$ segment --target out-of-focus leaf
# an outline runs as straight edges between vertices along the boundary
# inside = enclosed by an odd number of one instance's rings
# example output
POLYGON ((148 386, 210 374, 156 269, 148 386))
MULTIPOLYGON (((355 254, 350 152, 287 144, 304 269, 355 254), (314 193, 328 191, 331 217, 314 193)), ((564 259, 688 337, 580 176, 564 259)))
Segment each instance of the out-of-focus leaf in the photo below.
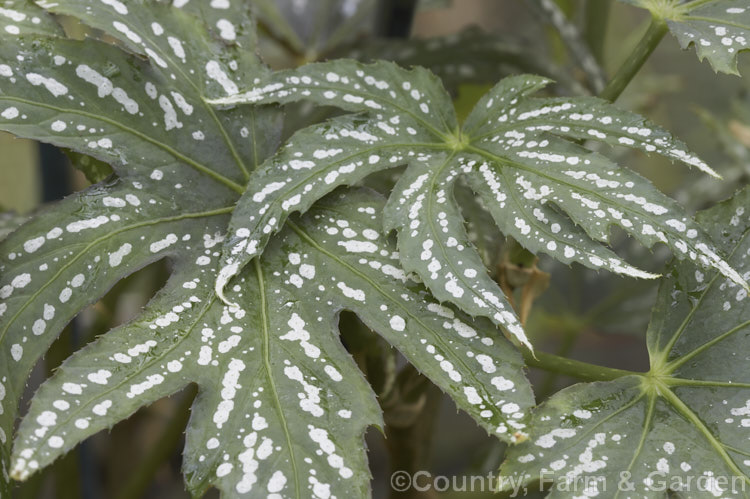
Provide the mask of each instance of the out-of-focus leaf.
POLYGON ((748 50, 750 41, 750 2, 742 0, 621 0, 648 10, 655 16, 666 21, 670 31, 677 39, 683 49, 693 46, 700 61, 707 59, 715 71, 739 75, 737 68, 737 56, 740 51, 748 50))
POLYGON ((352 51, 348 51, 345 55, 367 62, 378 60, 389 60, 406 67, 419 65, 428 68, 441 79, 445 87, 455 94, 460 85, 470 83, 493 84, 505 76, 521 73, 532 73, 547 76, 578 93, 583 92, 578 85, 566 72, 560 71, 556 65, 546 59, 544 55, 531 50, 519 42, 508 40, 473 27, 452 35, 423 39, 368 39, 352 51))
POLYGON ((78 153, 72 150, 66 150, 66 154, 72 165, 83 173, 87 180, 93 184, 103 181, 113 173, 112 167, 108 164, 104 162, 85 154, 78 153))
POLYGON ((301 2, 293 0, 253 0, 259 19, 270 32, 283 41, 298 54, 314 59, 343 43, 350 42, 360 35, 371 32, 374 26, 375 8, 378 3, 373 0, 322 0, 301 2))
POLYGON ((604 87, 606 78, 603 70, 589 48, 577 26, 569 20, 555 0, 530 0, 529 3, 541 17, 555 28, 575 61, 579 64, 591 86, 594 94, 599 94, 604 87))

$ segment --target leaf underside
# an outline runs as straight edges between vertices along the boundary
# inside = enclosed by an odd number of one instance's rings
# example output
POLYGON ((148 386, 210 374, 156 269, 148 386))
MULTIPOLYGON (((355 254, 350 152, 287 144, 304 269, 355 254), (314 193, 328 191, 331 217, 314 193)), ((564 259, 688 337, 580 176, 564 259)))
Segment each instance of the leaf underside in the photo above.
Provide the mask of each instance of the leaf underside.
POLYGON ((717 254, 709 239, 679 206, 637 174, 576 143, 582 139, 630 147, 676 159, 715 175, 707 165, 687 151, 684 144, 644 119, 596 98, 532 98, 548 81, 536 76, 512 76, 501 81, 479 101, 460 131, 449 96, 435 76, 420 67, 408 71, 386 61, 367 65, 345 59, 271 74, 256 81, 252 89, 215 101, 218 105, 304 101, 336 106, 353 113, 296 132, 280 152, 254 172, 250 185, 234 212, 217 286, 221 299, 233 300, 225 288, 231 277, 261 251, 269 238, 291 212, 306 210, 314 201, 337 186, 355 183, 373 172, 405 164, 409 165, 391 193, 384 216, 384 230, 396 229, 403 268, 418 274, 437 299, 453 302, 471 315, 488 317, 522 343, 529 345, 521 326, 500 288, 489 276, 468 238, 453 194, 455 182, 462 176, 483 202, 501 230, 535 253, 547 253, 557 260, 638 277, 656 277, 631 266, 596 241, 608 241, 610 226, 617 225, 646 246, 665 242, 678 257, 690 259, 705 268, 717 268, 745 287, 744 280, 717 254))
MULTIPOLYGON (((679 493, 681 486, 686 497, 746 497, 750 479, 750 449, 746 430, 750 423, 750 380, 744 367, 750 318, 750 301, 745 290, 717 273, 706 274, 685 263, 674 263, 662 285, 652 316, 647 338, 652 369, 649 375, 624 377, 612 382, 579 384, 559 392, 535 411, 529 440, 511 449, 501 470, 508 484, 513 479, 529 481, 543 475, 558 482, 551 489, 549 497, 573 497, 572 487, 565 489, 565 484, 583 483, 583 477, 603 477, 602 481, 589 480, 588 496, 663 498, 667 488, 679 493), (623 472, 627 472, 629 488, 617 491, 623 472)), ((750 202, 750 190, 746 189, 733 198, 701 214, 699 221, 711 228, 717 242, 730 256, 728 262, 745 275, 750 275, 750 219, 746 208, 750 202)))

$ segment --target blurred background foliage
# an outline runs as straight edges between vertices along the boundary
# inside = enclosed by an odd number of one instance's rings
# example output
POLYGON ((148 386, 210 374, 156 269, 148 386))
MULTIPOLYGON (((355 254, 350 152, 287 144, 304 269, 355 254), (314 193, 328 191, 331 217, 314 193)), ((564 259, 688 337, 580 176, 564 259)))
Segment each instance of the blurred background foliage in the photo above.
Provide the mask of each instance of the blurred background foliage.
MULTIPOLYGON (((333 56, 356 56, 363 59, 390 58, 407 65, 426 64, 440 74, 455 97, 459 115, 464 116, 483 92, 503 75, 515 72, 543 72, 574 92, 584 91, 586 77, 558 33, 542 21, 529 0, 437 0, 416 2, 404 0, 326 0, 299 2, 292 0, 257 0, 262 56, 277 69, 333 56), (279 30, 278 15, 286 16, 286 27, 279 30), (473 73, 459 67, 462 61, 473 67, 473 73), (459 34, 460 41, 439 38, 459 34), (346 17, 346 4, 350 4, 352 17, 346 17)), ((750 96, 745 78, 718 74, 667 36, 617 103, 642 114, 679 136, 726 179, 718 182, 661 158, 620 151, 618 161, 635 169, 693 211, 712 205, 746 183, 750 174, 750 96)), ((654 282, 628 280, 576 267, 569 268, 543 258, 536 266, 509 265, 513 247, 500 249, 502 236, 481 222, 482 213, 467 190, 462 206, 479 217, 472 231, 489 267, 511 293, 540 293, 526 325, 537 348, 613 367, 648 367, 643 338, 656 287, 654 282)), ((489 497, 491 493, 460 491, 395 495, 388 485, 391 467, 401 457, 435 475, 454 477, 494 473, 503 458, 503 446, 489 437, 436 390, 424 389, 425 379, 409 369, 394 351, 380 342, 353 316, 344 314, 340 322, 344 340, 379 395, 389 425, 384 435, 372 429, 367 436, 375 497, 489 497), (409 442, 409 448, 395 446, 398 441, 409 442)), ((179 472, 182 437, 194 392, 188 389, 140 411, 107 434, 98 435, 17 490, 17 497, 84 498, 186 497, 179 472)), ((27 216, 44 202, 54 201, 107 175, 108 171, 84 158, 0 133, 0 210, 27 216)), ((133 317, 166 280, 169 268, 159 261, 118 284, 104 299, 88 308, 76 318, 35 371, 29 386, 29 394, 65 357, 92 338, 133 317)), ((605 75, 612 75, 647 28, 648 13, 610 0, 557 0, 558 5, 581 30, 605 75)), ((633 262, 656 272, 670 256, 662 247, 650 252, 615 234, 614 247, 633 262)), ((574 381, 531 370, 538 401, 574 381)), ((299 106, 287 109, 290 124, 319 121, 326 114, 299 106)), ((63 22, 71 37, 100 36, 65 18, 63 22)), ((388 188, 393 174, 372 179, 371 186, 388 188)), ((748 74, 750 58, 740 57, 740 73, 748 74)))

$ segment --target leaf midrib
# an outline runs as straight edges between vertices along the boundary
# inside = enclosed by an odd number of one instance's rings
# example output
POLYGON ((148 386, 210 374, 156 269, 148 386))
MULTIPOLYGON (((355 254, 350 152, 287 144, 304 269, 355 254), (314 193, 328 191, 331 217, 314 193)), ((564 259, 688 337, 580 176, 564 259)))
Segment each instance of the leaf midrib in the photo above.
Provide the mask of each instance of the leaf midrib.
MULTIPOLYGON (((142 32, 148 30, 142 30, 141 35, 148 41, 150 45, 158 50, 162 56, 171 62, 170 68, 176 68, 177 72, 182 76, 183 81, 186 81, 194 90, 202 106, 212 119, 216 125, 235 162, 246 180, 249 180, 249 172, 246 165, 237 152, 235 145, 217 115, 214 108, 208 104, 199 89, 183 70, 181 65, 176 63, 170 54, 163 50, 160 44, 154 43, 151 37, 142 32)), ((129 20, 124 16, 118 16, 127 21, 129 20)))
MULTIPOLYGON (((521 202, 519 200, 517 191, 512 187, 513 183, 510 179, 507 178, 507 173, 504 169, 500 169, 500 173, 505 181, 506 186, 508 189, 508 194, 526 217, 526 221, 534 226, 538 232, 543 234, 551 241, 557 240, 561 242, 561 244, 572 244, 569 242, 565 242, 561 239, 557 238, 547 227, 539 221, 533 215, 528 213, 526 206, 521 202)), ((579 252, 592 258, 603 258, 603 257, 582 248, 577 248, 579 252)), ((610 268, 611 271, 616 272, 615 270, 610 268)))
POLYGON ((678 397, 671 389, 664 387, 660 392, 660 396, 666 400, 675 410, 693 424, 706 439, 728 466, 736 476, 742 477, 745 482, 750 484, 750 478, 742 471, 728 454, 724 445, 706 426, 697 414, 678 397))
MULTIPOLYGON (((452 259, 448 257, 442 237, 435 237, 434 234, 439 234, 435 226, 435 221, 438 218, 433 216, 433 207, 434 201, 435 183, 441 172, 450 165, 452 160, 456 157, 457 153, 450 154, 437 170, 432 170, 429 188, 427 191, 429 200, 427 204, 427 219, 433 238, 439 246, 443 256, 443 260, 448 264, 456 277, 463 285, 464 289, 468 290, 477 298, 482 300, 498 313, 503 312, 510 312, 515 316, 514 310, 499 309, 482 297, 477 290, 466 282, 462 272, 461 272, 454 267, 452 259)), ((498 286, 495 290, 495 294, 500 294, 502 299, 506 299, 503 293, 498 286)), ((496 322, 494 316, 488 315, 484 315, 494 322, 496 322)), ((508 327, 503 324, 502 327, 508 327)), ((485 271, 484 275, 487 275, 485 271)))
POLYGON ((266 296, 266 289, 262 266, 261 267, 260 258, 255 258, 253 261, 258 284, 260 299, 263 365, 272 395, 275 407, 283 430, 290 456, 290 461, 294 475, 295 491, 295 495, 298 499, 301 498, 301 487, 296 457, 290 431, 288 425, 280 400, 277 389, 270 360, 270 342, 268 308, 266 296))
MULTIPOLYGON (((447 133, 440 130, 418 115, 414 112, 400 105, 394 100, 389 100, 379 95, 370 93, 362 89, 358 89, 325 85, 303 85, 297 84, 292 87, 299 90, 305 89, 308 90, 319 91, 332 90, 340 93, 357 94, 384 104, 386 108, 393 108, 409 116, 421 125, 426 130, 438 138, 447 142, 450 136, 450 132, 447 133)), ((265 100, 273 102, 279 102, 287 99, 287 97, 277 97, 275 94, 279 92, 273 91, 269 93, 261 95, 258 101, 265 100), (270 99, 264 98, 270 94, 270 99)), ((296 93, 288 97, 291 100, 309 100, 310 98, 296 93)), ((346 111, 349 112, 365 112, 372 116, 376 116, 378 111, 382 110, 367 109, 358 111, 346 111)), ((440 119, 445 130, 450 130, 441 113, 440 119)), ((438 105, 438 103, 431 102, 430 105, 438 105)), ((242 91, 238 96, 243 96, 242 91)))
MULTIPOLYGON (((622 205, 613 203, 612 200, 594 190, 584 189, 576 185, 549 175, 542 171, 533 169, 523 164, 503 156, 498 156, 490 152, 470 144, 466 149, 483 156, 493 163, 499 164, 506 163, 512 167, 543 178, 567 187, 573 191, 584 192, 601 200, 606 204, 615 204, 617 207, 622 205)), ((663 231, 663 223, 654 219, 649 214, 628 207, 623 209, 636 214, 642 219, 649 222, 658 227, 663 231)), ((679 240, 684 242, 690 249, 697 253, 704 254, 692 244, 690 239, 684 239, 680 237, 679 240)), ((621 225, 611 219, 610 223, 614 225, 621 225)), ((671 230, 667 232, 674 237, 671 230)), ((627 228, 624 229, 629 232, 627 228)))
POLYGON ((76 261, 82 257, 93 247, 121 233, 147 226, 173 222, 186 219, 210 217, 231 213, 235 208, 232 206, 203 212, 189 213, 171 217, 164 217, 128 225, 99 237, 90 242, 68 261, 49 279, 34 293, 26 301, 13 316, 11 316, 2 331, 0 331, 0 344, 2 344, 10 327, 24 310, 49 286, 53 284, 60 275, 71 267, 76 261))
MULTIPOLYGON (((572 129, 591 129, 599 131, 609 136, 627 138, 634 140, 646 141, 639 139, 635 139, 630 135, 607 128, 599 124, 594 120, 590 123, 583 124, 579 123, 572 123, 561 118, 551 119, 547 119, 549 115, 545 115, 544 119, 538 118, 534 118, 527 120, 510 122, 506 125, 502 125, 481 135, 471 137, 471 142, 478 142, 492 135, 500 133, 504 131, 519 131, 537 133, 539 136, 546 132, 557 136, 561 138, 567 138, 568 132, 549 130, 529 130, 529 127, 547 126, 551 124, 559 128, 564 126, 572 129)), ((582 137, 575 140, 588 139, 595 140, 595 137, 582 133, 582 137)), ((538 104, 548 106, 557 104, 545 103, 541 102, 538 104)), ((623 112, 620 109, 615 111, 623 112)), ((591 152, 587 148, 587 152, 591 152)))
MULTIPOLYGON (((750 26, 741 24, 726 20, 722 19, 714 18, 703 16, 685 15, 680 18, 680 21, 691 20, 695 21, 710 22, 714 22, 718 24, 730 26, 740 29, 746 30, 750 30, 750 26)), ((748 50, 749 47, 744 47, 739 50, 748 50)))
MULTIPOLYGON (((649 398, 649 403, 646 415, 645 422, 638 445, 635 450, 632 458, 625 472, 629 474, 634 465, 644 446, 651 429, 651 425, 653 424, 654 412, 657 397, 652 395, 649 398)), ((616 499, 622 490, 619 487, 618 490, 614 497, 616 499)))
MULTIPOLYGON (((376 283, 365 274, 361 272, 342 259, 338 257, 319 244, 297 224, 288 220, 287 225, 310 245, 320 252, 369 283, 374 289, 391 303, 396 306, 406 315, 418 323, 421 328, 427 331, 434 331, 429 327, 417 316, 413 314, 410 309, 401 304, 401 302, 394 299, 376 283)), ((453 350, 446 344, 441 334, 435 334, 436 341, 441 347, 447 356, 449 356, 467 372, 472 373, 472 378, 476 384, 472 386, 479 387, 484 394, 487 401, 491 401, 492 398, 487 391, 484 383, 473 375, 474 369, 469 368, 460 356, 454 354, 453 350)), ((501 415, 494 404, 490 404, 494 412, 504 420, 506 420, 505 416, 501 415)))
MULTIPOLYGON (((82 116, 97 121, 101 121, 132 135, 153 145, 163 150, 178 160, 192 167, 221 184, 240 194, 244 193, 245 187, 239 184, 210 168, 181 153, 172 147, 149 136, 140 131, 125 125, 119 122, 106 117, 100 116, 77 109, 67 109, 49 104, 32 101, 16 97, 4 95, 0 95, 0 100, 5 100, 19 103, 31 106, 44 108, 61 113, 72 114, 82 116)), ((111 158, 105 161, 110 163, 111 158)))

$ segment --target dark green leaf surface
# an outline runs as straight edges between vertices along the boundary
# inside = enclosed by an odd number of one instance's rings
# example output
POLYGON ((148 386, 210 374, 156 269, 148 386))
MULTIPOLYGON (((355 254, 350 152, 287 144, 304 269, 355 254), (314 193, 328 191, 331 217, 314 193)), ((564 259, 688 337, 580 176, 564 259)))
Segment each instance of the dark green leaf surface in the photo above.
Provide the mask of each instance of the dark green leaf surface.
POLYGON ((63 31, 46 12, 28 0, 4 0, 0 6, 0 34, 6 39, 16 36, 35 34, 54 36, 63 36, 63 31))
MULTIPOLYGON (((661 288, 648 331, 648 346, 652 370, 644 376, 625 376, 614 381, 575 385, 555 395, 535 412, 528 441, 512 449, 502 470, 509 484, 510 478, 532 480, 542 475, 560 484, 582 482, 585 477, 602 477, 601 482, 592 484, 588 496, 667 498, 664 484, 678 492, 682 484, 684 497, 747 497, 750 484, 750 448, 746 431, 750 423, 750 379, 745 368, 750 316, 750 301, 745 290, 717 273, 705 273, 686 263, 675 263, 661 288), (631 488, 618 491, 624 473, 631 488)), ((701 214, 699 221, 711 228, 715 239, 730 256, 729 263, 746 277, 750 275, 750 222, 747 206, 750 202, 750 190, 746 189, 733 198, 701 214)), ((550 497, 576 497, 576 493, 564 492, 554 485, 550 497)))
POLYGON ((586 92, 576 82, 538 51, 532 50, 521 41, 511 40, 472 27, 458 33, 440 37, 402 40, 389 38, 383 39, 369 39, 343 55, 366 62, 373 62, 377 60, 388 60, 396 63, 403 67, 422 66, 433 72, 454 95, 460 86, 468 83, 485 84, 490 85, 511 74, 526 73, 545 75, 580 93, 586 92))
MULTIPOLYGON (((0 129, 71 149, 76 154, 113 164, 115 176, 44 210, 0 243, 0 448, 4 477, 23 480, 99 430, 112 426, 143 406, 195 382, 199 388, 187 434, 184 469, 189 490, 196 495, 215 485, 227 497, 368 496, 370 483, 362 437, 367 426, 382 422, 372 391, 335 335, 339 311, 350 309, 400 351, 491 434, 509 442, 523 437, 532 395, 522 370, 523 360, 490 322, 470 319, 436 302, 424 288, 400 268, 396 249, 380 235, 383 199, 364 191, 336 195, 284 229, 271 243, 271 250, 239 275, 230 288, 239 304, 231 307, 217 299, 214 286, 229 217, 252 170, 276 147, 280 131, 280 111, 271 107, 217 110, 205 104, 208 97, 236 92, 240 81, 251 81, 266 74, 254 55, 252 25, 243 2, 177 3, 72 0, 48 5, 52 12, 74 16, 118 39, 125 48, 92 40, 83 42, 33 35, 4 38, 0 48, 0 129), (68 359, 38 391, 13 440, 13 432, 27 375, 67 323, 122 279, 154 261, 170 259, 171 278, 137 318, 95 340, 68 359)), ((10 483, 6 478, 0 487, 4 498, 10 483)))
MULTIPOLYGON (((190 225, 173 221, 166 242, 145 240, 128 252, 121 248, 107 254, 108 264, 125 272, 128 265, 118 263, 120 253, 129 261, 171 256, 174 269, 169 281, 135 321, 110 332, 74 355, 41 387, 23 421, 15 445, 12 475, 19 479, 48 464, 83 439, 129 416, 138 408, 181 389, 189 382, 198 383, 199 391, 189 426, 184 466, 189 488, 197 495, 212 483, 230 497, 246 494, 278 493, 285 497, 299 497, 325 490, 340 497, 367 496, 370 481, 361 437, 369 424, 381 424, 380 412, 369 386, 337 338, 336 321, 340 309, 353 310, 444 390, 491 433, 509 442, 525 432, 524 418, 534 399, 523 375, 521 355, 487 322, 473 322, 436 303, 398 268, 397 253, 377 233, 383 200, 365 191, 336 195, 313 209, 273 240, 266 255, 239 275, 234 286, 240 306, 227 306, 217 299, 213 287, 221 235, 215 230, 227 221, 225 216, 196 217, 190 225), (368 241, 366 249, 352 252, 350 243, 360 236, 368 241)), ((80 308, 103 280, 64 275, 60 297, 44 308, 51 329, 54 321, 67 319, 58 301, 65 298, 80 308)), ((42 290, 43 295, 57 295, 57 289, 42 290)), ((37 319, 31 331, 44 330, 37 319)), ((15 289, 6 303, 13 308, 15 289)))
POLYGON ((364 65, 353 61, 339 60, 271 74, 250 89, 215 102, 222 104, 288 102, 306 100, 364 114, 334 120, 296 133, 277 156, 265 163, 255 174, 234 215, 216 290, 224 300, 226 283, 251 259, 262 252, 267 240, 291 212, 303 210, 338 185, 351 184, 380 169, 405 163, 410 164, 389 198, 384 219, 385 230, 396 229, 403 268, 417 273, 437 299, 453 302, 471 315, 488 317, 528 346, 528 341, 504 294, 490 277, 467 236, 452 190, 457 179, 462 175, 486 205, 501 230, 532 251, 546 253, 565 263, 576 263, 637 277, 656 277, 631 266, 596 241, 607 241, 610 226, 618 225, 648 247, 659 241, 668 245, 678 257, 693 260, 704 268, 717 268, 740 284, 748 286, 714 249, 709 239, 679 206, 638 175, 577 144, 581 138, 630 147, 676 159, 714 175, 714 171, 687 150, 681 142, 639 116, 595 98, 532 98, 532 94, 546 85, 548 80, 533 76, 508 77, 500 82, 480 100, 460 130, 449 97, 436 77, 420 67, 408 71, 386 62, 364 65))

